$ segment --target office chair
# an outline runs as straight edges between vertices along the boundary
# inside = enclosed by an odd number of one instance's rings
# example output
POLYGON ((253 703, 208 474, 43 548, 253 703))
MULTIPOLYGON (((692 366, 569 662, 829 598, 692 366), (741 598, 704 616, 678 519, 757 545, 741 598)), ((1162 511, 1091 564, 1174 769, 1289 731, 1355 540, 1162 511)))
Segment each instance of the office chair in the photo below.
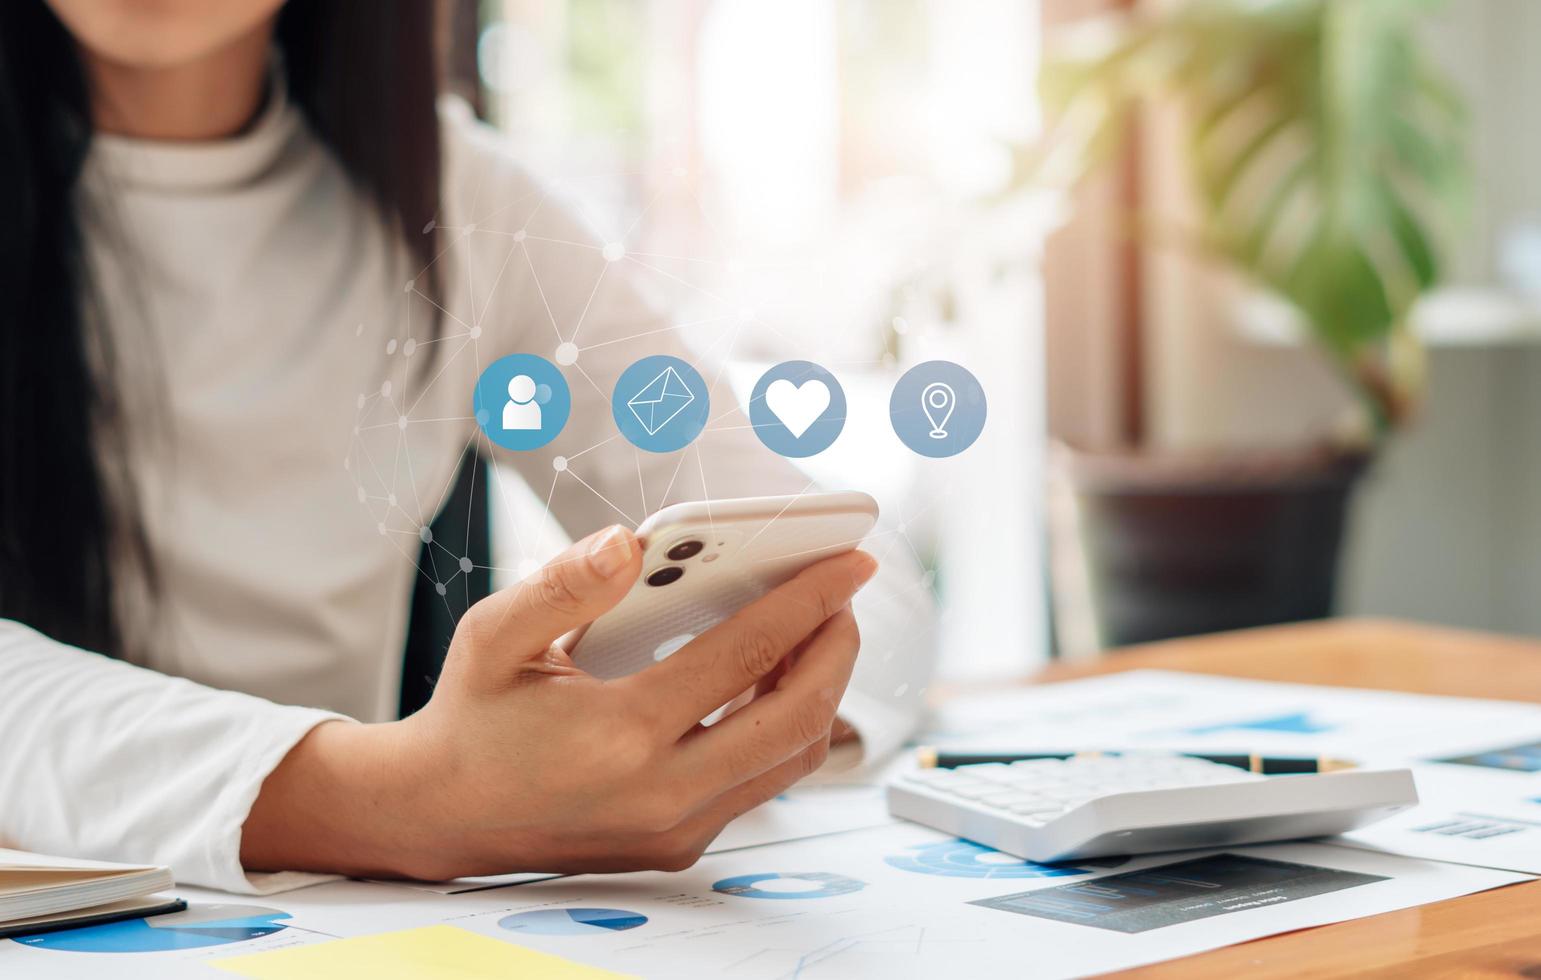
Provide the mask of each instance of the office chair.
POLYGON ((423 544, 418 557, 419 570, 411 603, 408 632, 404 651, 399 707, 399 717, 407 717, 428 702, 440 673, 458 620, 471 605, 490 594, 492 557, 487 464, 478 454, 464 457, 444 506, 431 524, 432 542, 423 544), (470 557, 474 569, 468 573, 460 572, 458 557, 470 557), (435 584, 446 581, 446 595, 439 595, 435 584))

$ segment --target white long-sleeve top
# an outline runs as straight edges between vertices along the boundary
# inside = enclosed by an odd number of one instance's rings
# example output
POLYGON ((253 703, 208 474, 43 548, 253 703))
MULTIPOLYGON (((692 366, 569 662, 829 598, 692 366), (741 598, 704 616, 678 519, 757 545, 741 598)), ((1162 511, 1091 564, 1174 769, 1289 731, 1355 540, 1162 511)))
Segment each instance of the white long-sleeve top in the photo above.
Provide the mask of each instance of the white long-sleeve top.
MULTIPOLYGON (((125 383, 144 527, 162 584, 158 603, 126 571, 115 588, 136 649, 131 664, 59 644, 16 622, 0 621, 0 845, 93 858, 169 864, 181 882, 237 891, 272 891, 316 880, 300 873, 248 874, 239 863, 241 827, 265 777, 312 727, 328 719, 389 720, 396 711, 409 598, 420 575, 459 589, 457 557, 445 552, 419 570, 419 530, 431 520, 464 452, 488 449, 469 416, 473 382, 492 359, 521 350, 553 358, 560 339, 582 348, 576 364, 565 369, 574 401, 562 435, 537 452, 491 451, 513 467, 573 537, 679 500, 802 491, 809 481, 758 442, 722 384, 712 390, 714 421, 694 448, 666 456, 637 451, 616 433, 607 396, 623 368, 642 356, 667 352, 701 364, 644 297, 649 271, 638 262, 608 259, 592 233, 513 161, 499 134, 478 124, 461 102, 442 104, 444 163, 438 340, 424 277, 279 90, 249 132, 208 144, 165 144, 99 136, 82 181, 89 263, 125 383)), ((872 754, 892 748, 907 734, 930 663, 930 611, 915 570, 890 564, 857 604, 864 651, 842 710, 872 754)))

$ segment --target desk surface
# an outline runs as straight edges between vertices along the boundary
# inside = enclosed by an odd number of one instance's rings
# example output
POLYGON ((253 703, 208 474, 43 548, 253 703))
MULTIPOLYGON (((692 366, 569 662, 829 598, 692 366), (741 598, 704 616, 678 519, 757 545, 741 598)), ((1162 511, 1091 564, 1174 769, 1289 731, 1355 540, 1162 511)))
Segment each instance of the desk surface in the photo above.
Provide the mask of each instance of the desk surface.
MULTIPOLYGON (((1541 642, 1381 621, 1341 620, 1172 641, 1136 648, 1089 664, 1056 664, 1035 679, 1055 681, 1142 668, 1161 668, 1256 679, 1541 702, 1541 642)), ((1206 978, 1313 976, 1541 976, 1541 883, 1537 881, 1416 908, 1264 939, 1120 974, 1135 977, 1206 978)))

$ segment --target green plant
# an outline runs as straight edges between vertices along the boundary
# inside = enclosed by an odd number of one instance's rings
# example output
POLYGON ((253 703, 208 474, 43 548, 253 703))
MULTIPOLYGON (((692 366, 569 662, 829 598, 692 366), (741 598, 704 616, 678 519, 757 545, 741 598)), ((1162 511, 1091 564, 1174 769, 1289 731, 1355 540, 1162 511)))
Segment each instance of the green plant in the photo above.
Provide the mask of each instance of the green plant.
POLYGON ((1314 339, 1362 399, 1378 441, 1404 421, 1417 401, 1423 384, 1422 351, 1407 324, 1410 307, 1440 278, 1440 244, 1464 209, 1467 181, 1465 110, 1460 97, 1423 49, 1417 32, 1430 0, 1194 0, 1161 12, 1074 32, 1050 44, 1040 76, 1040 94, 1053 123, 1032 164, 1037 178, 1069 183, 1106 161, 1128 132, 1128 121, 1148 98, 1181 105, 1189 171, 1198 194, 1197 226, 1182 237, 1237 268, 1299 309, 1314 339))

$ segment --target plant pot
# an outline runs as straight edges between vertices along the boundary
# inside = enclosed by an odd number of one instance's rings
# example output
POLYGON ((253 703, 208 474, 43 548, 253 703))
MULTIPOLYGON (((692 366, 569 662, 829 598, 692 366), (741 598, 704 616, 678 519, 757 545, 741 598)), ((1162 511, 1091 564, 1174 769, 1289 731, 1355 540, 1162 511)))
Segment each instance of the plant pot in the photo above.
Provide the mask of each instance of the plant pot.
MULTIPOLYGON (((1103 454, 1058 447, 1055 456, 1060 494, 1052 534, 1057 551, 1069 546, 1080 550, 1074 560, 1055 559, 1056 610, 1062 619, 1070 609, 1089 614, 1093 626, 1068 632, 1106 647, 1219 631, 1328 617, 1334 612, 1344 527, 1353 489, 1369 465, 1369 455, 1324 449, 1205 454, 1103 454), (1086 593, 1078 602, 1072 597, 1077 587, 1086 593)), ((1059 630, 1064 647, 1068 623, 1059 630)))

